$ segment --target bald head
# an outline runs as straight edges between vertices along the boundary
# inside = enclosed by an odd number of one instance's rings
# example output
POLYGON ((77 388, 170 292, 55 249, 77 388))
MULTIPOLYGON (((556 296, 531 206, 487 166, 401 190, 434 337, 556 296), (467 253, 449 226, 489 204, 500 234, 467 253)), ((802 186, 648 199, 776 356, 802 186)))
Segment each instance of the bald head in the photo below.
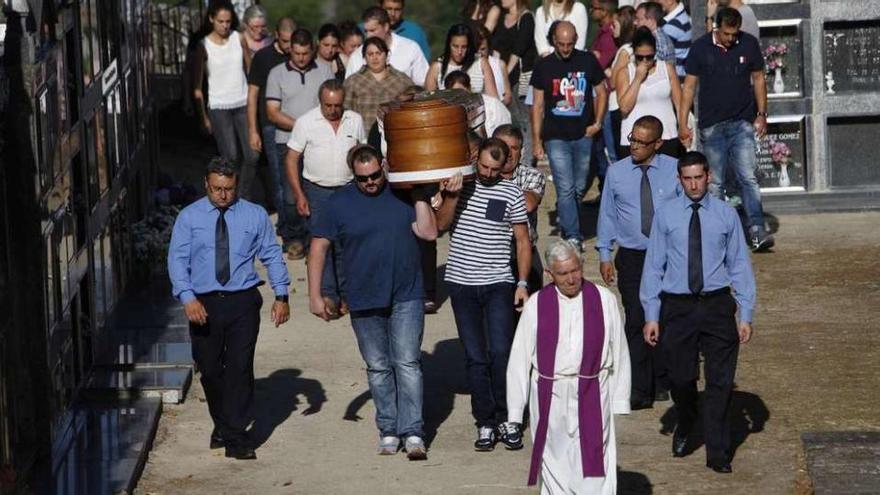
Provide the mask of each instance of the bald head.
POLYGON ((575 48, 575 44, 578 38, 576 29, 572 23, 568 21, 557 21, 552 27, 550 32, 551 38, 554 48, 559 56, 564 59, 570 57, 575 48))

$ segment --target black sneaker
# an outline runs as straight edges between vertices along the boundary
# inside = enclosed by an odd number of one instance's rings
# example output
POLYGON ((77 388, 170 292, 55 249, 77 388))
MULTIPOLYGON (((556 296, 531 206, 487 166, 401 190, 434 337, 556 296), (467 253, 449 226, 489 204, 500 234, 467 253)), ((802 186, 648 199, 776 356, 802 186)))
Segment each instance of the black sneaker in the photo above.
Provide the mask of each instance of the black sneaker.
POLYGON ((520 450, 523 446, 522 429, 520 423, 507 422, 499 424, 497 434, 500 440, 505 446, 506 450, 520 450))
POLYGON ((494 450, 494 447, 497 441, 496 436, 495 429, 491 427, 478 427, 478 437, 474 444, 475 451, 486 452, 494 450))
POLYGON ((755 227, 750 230, 750 246, 753 252, 763 252, 768 250, 774 246, 775 241, 772 235, 764 229, 759 227, 755 227))

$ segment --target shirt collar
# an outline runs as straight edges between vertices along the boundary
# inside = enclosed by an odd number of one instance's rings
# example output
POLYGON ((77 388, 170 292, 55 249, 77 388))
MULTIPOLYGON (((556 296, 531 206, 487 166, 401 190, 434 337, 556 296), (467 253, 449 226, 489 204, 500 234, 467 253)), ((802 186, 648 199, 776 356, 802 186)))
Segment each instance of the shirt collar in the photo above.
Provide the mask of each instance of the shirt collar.
POLYGON ((680 2, 679 2, 678 6, 665 16, 664 17, 664 21, 670 21, 679 15, 684 9, 684 5, 680 2))
POLYGON ((711 33, 712 44, 722 50, 725 53, 735 47, 739 44, 739 37, 735 38, 733 45, 729 48, 726 47, 718 42, 716 38, 716 31, 713 30, 711 33))
POLYGON ((312 70, 317 68, 317 64, 314 59, 308 64, 304 70, 299 69, 291 63, 289 59, 286 63, 286 67, 288 71, 295 71, 301 74, 304 74, 312 70))
MULTIPOLYGON (((703 197, 698 203, 700 204, 702 209, 709 210, 712 202, 712 198, 711 194, 707 191, 703 197)), ((682 198, 682 202, 686 209, 690 209, 692 203, 694 203, 686 193, 682 192, 680 197, 682 198)))
MULTIPOLYGON (((655 153, 655 154, 651 161, 648 163, 648 167, 658 168, 658 160, 660 156, 660 153, 655 153)), ((633 169, 637 169, 641 167, 641 165, 637 164, 633 161, 631 156, 627 157, 628 161, 629 160, 633 167, 633 169)))
MULTIPOLYGON (((204 198, 204 211, 209 212, 216 211, 220 210, 216 207, 214 205, 206 195, 204 198)), ((227 207, 227 211, 235 211, 241 200, 241 198, 237 198, 234 202, 227 207)))

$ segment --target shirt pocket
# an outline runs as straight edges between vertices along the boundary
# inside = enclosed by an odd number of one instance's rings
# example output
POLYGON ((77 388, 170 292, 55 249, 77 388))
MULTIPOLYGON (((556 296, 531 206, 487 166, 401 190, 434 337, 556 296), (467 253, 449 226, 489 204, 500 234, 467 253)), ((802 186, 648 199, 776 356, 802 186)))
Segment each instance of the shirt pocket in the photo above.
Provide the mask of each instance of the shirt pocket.
POLYGON ((248 228, 243 231, 237 252, 239 254, 244 257, 248 257, 253 256, 257 249, 257 240, 258 234, 256 229, 248 228))
POLYGON ((503 222, 507 206, 507 201, 496 199, 489 199, 487 205, 485 216, 487 220, 498 222, 503 222))
MULTIPOLYGON (((708 248, 717 253, 719 252, 723 253, 726 249, 727 239, 727 232, 721 228, 714 226, 708 226, 704 225, 702 229, 702 240, 704 248, 708 248)), ((704 252, 704 260, 706 254, 704 252)))

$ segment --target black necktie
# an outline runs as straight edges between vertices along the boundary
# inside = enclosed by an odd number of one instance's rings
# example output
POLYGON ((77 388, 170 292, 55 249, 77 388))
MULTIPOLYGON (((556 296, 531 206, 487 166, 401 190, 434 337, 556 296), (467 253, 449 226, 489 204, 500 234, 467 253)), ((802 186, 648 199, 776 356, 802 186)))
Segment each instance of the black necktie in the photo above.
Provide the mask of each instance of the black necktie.
POLYGON ((641 166, 642 175, 640 196, 641 212, 641 231, 646 237, 650 236, 651 227, 654 213, 652 194, 648 174, 649 166, 641 166))
POLYGON ((230 277, 229 246, 229 241, 227 225, 225 219, 226 209, 220 209, 215 232, 215 272, 217 281, 223 286, 229 281, 230 277))
POLYGON ((701 206, 699 203, 692 203, 691 208, 693 209, 689 226, 688 251, 688 282, 690 291, 694 294, 699 294, 703 288, 702 246, 701 239, 701 226, 698 211, 701 206))

